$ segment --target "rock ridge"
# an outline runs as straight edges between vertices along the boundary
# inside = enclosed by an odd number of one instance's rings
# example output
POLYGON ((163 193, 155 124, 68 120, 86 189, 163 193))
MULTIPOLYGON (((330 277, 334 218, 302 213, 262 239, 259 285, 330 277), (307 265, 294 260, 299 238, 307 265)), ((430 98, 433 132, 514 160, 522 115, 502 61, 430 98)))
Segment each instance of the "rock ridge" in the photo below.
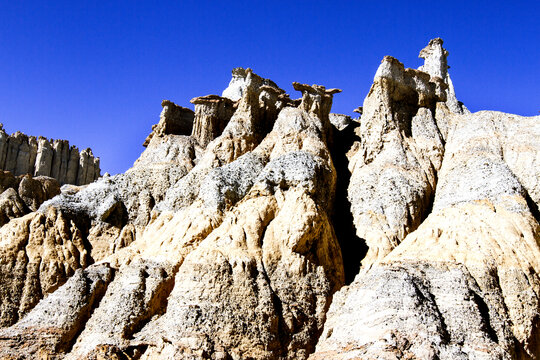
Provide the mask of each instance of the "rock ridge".
POLYGON ((54 178, 61 184, 85 185, 91 183, 101 176, 99 158, 95 157, 90 148, 79 151, 76 146, 70 146, 68 141, 48 139, 41 136, 37 138, 33 136, 28 136, 20 132, 8 135, 1 124, 0 129, 0 170, 9 171, 16 176, 28 174, 34 176, 45 176, 54 178))

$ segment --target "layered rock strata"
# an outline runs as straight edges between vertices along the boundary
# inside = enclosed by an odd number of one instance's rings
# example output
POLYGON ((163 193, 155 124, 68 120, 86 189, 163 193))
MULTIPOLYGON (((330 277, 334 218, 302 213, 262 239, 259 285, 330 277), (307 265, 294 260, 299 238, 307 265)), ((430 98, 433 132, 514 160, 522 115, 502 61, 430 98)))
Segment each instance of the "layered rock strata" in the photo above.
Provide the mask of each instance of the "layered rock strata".
POLYGON ((39 138, 28 136, 19 131, 9 136, 0 125, 0 169, 12 172, 15 176, 28 174, 34 176, 45 176, 54 178, 61 184, 86 185, 100 177, 100 169, 99 158, 95 158, 90 148, 80 151, 76 146, 70 146, 67 140, 50 140, 40 136, 39 138))

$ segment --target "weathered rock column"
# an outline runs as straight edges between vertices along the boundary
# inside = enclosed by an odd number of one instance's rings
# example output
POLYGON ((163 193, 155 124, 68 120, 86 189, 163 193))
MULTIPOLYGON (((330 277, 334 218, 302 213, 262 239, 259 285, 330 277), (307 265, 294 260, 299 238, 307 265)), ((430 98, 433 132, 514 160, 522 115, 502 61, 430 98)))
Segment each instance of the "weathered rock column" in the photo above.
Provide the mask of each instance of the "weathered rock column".
POLYGON ((80 185, 85 183, 87 178, 87 174, 89 169, 89 165, 90 161, 89 156, 90 155, 88 151, 90 149, 85 149, 80 152, 79 163, 79 167, 77 177, 77 185, 80 185))
POLYGON ((68 141, 64 140, 54 140, 52 147, 54 151, 53 161, 52 162, 51 177, 58 179, 62 183, 64 183, 66 179, 67 168, 69 157, 69 145, 68 141))
POLYGON ((193 98, 190 102, 195 105, 195 118, 193 128, 192 135, 198 142, 201 146, 206 147, 207 144, 215 138, 220 135, 232 116, 236 108, 235 103, 231 100, 227 98, 213 95, 199 97, 193 98))
POLYGON ((447 58, 449 54, 447 50, 442 47, 444 41, 440 38, 436 38, 431 40, 427 46, 420 51, 419 58, 424 59, 424 65, 420 66, 418 69, 429 74, 433 80, 435 78, 440 78, 448 86, 445 90, 446 96, 446 104, 451 111, 455 113, 462 114, 468 112, 458 100, 457 100, 453 84, 450 78, 448 71, 449 67, 447 62, 447 58))
POLYGON ((0 124, 0 169, 4 169, 5 162, 7 155, 7 151, 9 136, 5 131, 3 128, 3 124, 0 124))
POLYGON ((160 136, 168 134, 185 135, 190 135, 192 131, 194 118, 194 114, 193 110, 178 105, 168 100, 163 100, 162 105, 163 109, 160 115, 160 122, 156 125, 152 126, 152 131, 143 144, 146 148, 153 136, 160 136))
POLYGON ((21 143, 19 147, 14 171, 15 175, 26 174, 30 173, 33 164, 30 164, 31 150, 29 144, 29 138, 25 135, 21 137, 21 143))
POLYGON ((69 153, 69 158, 67 167, 66 182, 67 183, 72 184, 76 184, 77 182, 77 178, 79 167, 79 151, 77 147, 76 146, 72 146, 69 153))
POLYGON ((38 139, 38 146, 36 159, 35 172, 34 176, 51 176, 51 170, 53 158, 53 150, 49 141, 45 138, 40 136, 38 139))
POLYGON ((17 131, 15 134, 9 137, 7 149, 7 154, 5 166, 5 170, 15 173, 17 165, 17 158, 20 146, 26 140, 25 135, 17 131))

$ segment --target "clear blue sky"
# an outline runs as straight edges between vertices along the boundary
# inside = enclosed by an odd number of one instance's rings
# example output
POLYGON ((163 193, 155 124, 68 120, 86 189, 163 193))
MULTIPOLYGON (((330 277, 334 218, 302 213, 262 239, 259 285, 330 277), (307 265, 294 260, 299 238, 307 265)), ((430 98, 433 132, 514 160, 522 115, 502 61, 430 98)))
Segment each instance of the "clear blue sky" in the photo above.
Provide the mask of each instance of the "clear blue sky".
POLYGON ((119 173, 129 168, 143 149, 142 144, 152 125, 158 121, 162 99, 169 99, 181 105, 191 107, 189 100, 197 95, 218 94, 227 86, 232 67, 253 67, 256 73, 272 79, 294 97, 299 96, 290 86, 293 81, 341 88, 344 92, 335 96, 333 111, 348 114, 364 100, 382 56, 391 54, 409 67, 419 67, 418 53, 432 37, 442 37, 450 53, 449 62, 458 98, 471 110, 497 110, 530 116, 540 114, 540 1, 476 1, 457 2, 417 1, 161 1, 14 1, 0 0, 0 121, 10 133, 19 130, 28 134, 67 139, 81 148, 90 147, 101 157, 102 172, 119 173))

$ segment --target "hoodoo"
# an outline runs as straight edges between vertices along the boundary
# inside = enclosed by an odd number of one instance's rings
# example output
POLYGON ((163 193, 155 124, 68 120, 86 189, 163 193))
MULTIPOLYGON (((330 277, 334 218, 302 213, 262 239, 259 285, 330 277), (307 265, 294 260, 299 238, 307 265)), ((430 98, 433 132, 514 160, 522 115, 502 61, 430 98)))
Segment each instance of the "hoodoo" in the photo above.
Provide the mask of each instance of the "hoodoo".
POLYGON ((0 358, 117 359, 540 359, 540 117, 526 117, 490 111, 471 113, 457 98, 450 76, 443 41, 437 38, 419 53, 425 64, 417 70, 407 68, 394 57, 384 57, 356 119, 330 111, 339 89, 293 82, 300 98, 294 99, 276 84, 249 69, 235 68, 229 85, 222 94, 193 97, 194 111, 166 100, 158 122, 143 145, 147 147, 127 173, 101 177, 91 153, 77 152, 66 143, 26 137, 18 133, 8 139, 0 133, 0 154, 8 171, 32 173, 17 184, 9 172, 1 179, 0 226, 0 358), (91 183, 62 192, 38 175, 54 176, 61 183, 91 183), (41 199, 26 196, 28 189, 41 189, 41 199))

